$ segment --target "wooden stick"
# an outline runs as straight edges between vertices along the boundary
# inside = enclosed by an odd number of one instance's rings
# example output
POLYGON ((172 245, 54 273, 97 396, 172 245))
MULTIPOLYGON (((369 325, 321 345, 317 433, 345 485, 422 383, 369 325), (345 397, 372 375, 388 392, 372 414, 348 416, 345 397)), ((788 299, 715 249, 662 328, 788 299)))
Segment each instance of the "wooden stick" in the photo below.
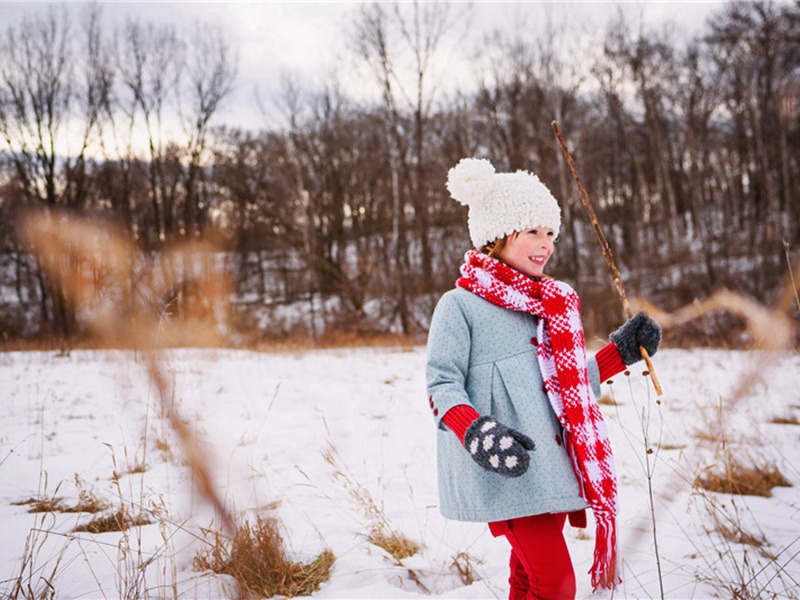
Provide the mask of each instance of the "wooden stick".
MULTIPOLYGON (((558 121, 553 121, 552 125, 566 160, 569 166, 579 191, 582 203, 588 214, 596 237, 601 247, 604 258, 611 271, 614 285, 620 295, 626 315, 630 318, 634 314, 629 303, 609 244, 603 233, 597 216, 593 208, 588 195, 583 185, 565 141, 562 135, 558 121)), ((658 396, 662 395, 662 390, 651 361, 649 354, 644 347, 640 346, 641 353, 658 396)))

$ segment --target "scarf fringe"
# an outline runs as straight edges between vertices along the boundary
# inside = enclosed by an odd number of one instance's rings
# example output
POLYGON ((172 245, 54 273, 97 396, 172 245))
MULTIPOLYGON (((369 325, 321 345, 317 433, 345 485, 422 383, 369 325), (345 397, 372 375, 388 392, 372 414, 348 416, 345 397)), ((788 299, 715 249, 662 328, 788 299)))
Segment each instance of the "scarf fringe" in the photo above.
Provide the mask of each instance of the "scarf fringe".
POLYGON ((600 588, 613 590, 622 580, 617 573, 617 547, 615 518, 610 515, 599 515, 595 514, 596 524, 596 536, 594 552, 594 561, 589 571, 593 592, 600 588))

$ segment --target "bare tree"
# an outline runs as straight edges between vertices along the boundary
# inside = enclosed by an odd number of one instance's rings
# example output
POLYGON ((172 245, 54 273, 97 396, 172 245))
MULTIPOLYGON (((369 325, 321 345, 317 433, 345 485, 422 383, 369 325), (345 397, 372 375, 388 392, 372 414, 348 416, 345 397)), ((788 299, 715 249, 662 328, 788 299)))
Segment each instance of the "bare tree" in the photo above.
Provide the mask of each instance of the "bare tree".
POLYGON ((222 103, 232 91, 236 75, 236 61, 229 42, 225 38, 220 28, 198 23, 195 33, 190 39, 186 56, 187 66, 186 98, 188 105, 183 110, 184 125, 188 134, 187 152, 188 164, 185 181, 184 224, 188 235, 198 236, 204 220, 201 216, 208 209, 208 199, 203 199, 200 188, 203 178, 203 164, 207 147, 210 122, 219 110, 222 103))
POLYGON ((164 171, 165 136, 163 121, 170 100, 174 99, 177 90, 181 61, 181 47, 173 28, 168 26, 156 26, 129 20, 124 26, 118 40, 116 67, 120 76, 122 88, 118 105, 127 118, 127 130, 124 134, 127 156, 134 154, 137 137, 138 114, 144 119, 144 133, 149 155, 150 195, 155 242, 164 241, 168 232, 172 233, 175 229, 173 208, 176 202, 173 191, 167 184, 164 171))
POLYGON ((686 210, 675 184, 676 166, 679 162, 673 142, 674 138, 670 133, 670 119, 673 90, 667 85, 677 78, 676 58, 669 28, 647 29, 642 23, 636 32, 632 31, 629 23, 621 14, 610 31, 605 44, 605 55, 624 72, 637 91, 637 98, 643 110, 648 151, 654 185, 653 193, 649 195, 657 200, 653 210, 672 225, 670 231, 672 239, 678 239, 683 233, 679 218, 686 210))
POLYGON ((408 253, 407 210, 412 210, 418 226, 415 230, 420 246, 423 289, 430 290, 432 283, 432 261, 429 238, 428 194, 425 189, 425 136, 434 96, 427 86, 438 45, 460 15, 453 11, 452 5, 440 2, 422 3, 415 1, 409 5, 373 3, 362 7, 352 39, 358 55, 370 68, 380 88, 385 117, 386 137, 391 141, 389 160, 393 213, 392 252, 397 270, 398 299, 397 312, 402 330, 407 333, 412 329, 409 303, 411 261, 408 253), (406 78, 403 67, 406 56, 410 56, 410 76, 406 78), (403 114, 404 108, 412 114, 410 124, 406 124, 403 114), (412 135, 406 133, 410 128, 412 135))
POLYGON ((10 158, 27 194, 49 206, 55 206, 59 201, 57 177, 59 151, 64 157, 66 148, 57 146, 65 141, 60 137, 64 132, 74 100, 72 64, 73 60, 68 19, 65 12, 58 13, 51 9, 45 16, 38 18, 25 17, 18 28, 11 26, 4 33, 0 47, 0 76, 3 86, 0 101, 0 127, 10 158))
MULTIPOLYGON (((0 38, 0 135, 4 144, 6 160, 12 165, 16 184, 28 206, 40 205, 50 210, 60 207, 87 208, 89 195, 86 163, 91 141, 97 139, 99 116, 108 101, 110 75, 99 55, 101 33, 99 13, 96 9, 89 9, 83 37, 74 38, 66 11, 51 9, 42 15, 23 18, 18 27, 9 26, 0 38)), ((62 293, 48 284, 41 269, 37 269, 41 320, 65 339, 74 331, 74 314, 62 293)))

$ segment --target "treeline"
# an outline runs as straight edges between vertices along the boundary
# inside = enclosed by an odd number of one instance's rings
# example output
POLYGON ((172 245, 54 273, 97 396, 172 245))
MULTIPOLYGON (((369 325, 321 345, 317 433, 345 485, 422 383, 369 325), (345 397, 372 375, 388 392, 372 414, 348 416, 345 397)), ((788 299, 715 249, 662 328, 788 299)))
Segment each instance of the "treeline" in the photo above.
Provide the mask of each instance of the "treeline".
MULTIPOLYGON (((667 26, 652 30, 633 25, 620 15, 608 23, 603 40, 591 47, 564 26, 494 32, 470 56, 479 78, 469 92, 443 94, 437 60, 459 35, 465 19, 459 4, 363 5, 349 34, 351 59, 367 68, 381 94, 375 102, 356 101, 332 78, 313 91, 287 81, 276 100, 286 125, 268 130, 212 128, 221 103, 231 98, 236 72, 233 45, 215 28, 203 26, 183 37, 169 27, 131 21, 111 32, 93 8, 74 26, 62 11, 32 17, 0 33, 0 226, 2 230, 0 328, 5 336, 80 335, 81 328, 65 299, 54 289, 13 231, 17 216, 27 208, 67 210, 115 222, 150 256, 176 241, 216 232, 233 273, 240 328, 252 338, 344 330, 361 334, 384 331, 423 332, 437 296, 452 285, 468 241, 465 209, 448 197, 444 186, 447 170, 464 156, 489 157, 498 170, 528 169, 537 173, 561 201, 565 221, 551 272, 575 285, 582 297, 588 332, 603 335, 622 318, 619 304, 550 125, 560 121, 631 294, 644 296, 670 309, 726 285, 768 302, 787 273, 787 261, 800 238, 800 3, 739 2, 721 5, 696 38, 682 41, 667 26)), ((165 295, 163 310, 180 317, 181 289, 165 295)))

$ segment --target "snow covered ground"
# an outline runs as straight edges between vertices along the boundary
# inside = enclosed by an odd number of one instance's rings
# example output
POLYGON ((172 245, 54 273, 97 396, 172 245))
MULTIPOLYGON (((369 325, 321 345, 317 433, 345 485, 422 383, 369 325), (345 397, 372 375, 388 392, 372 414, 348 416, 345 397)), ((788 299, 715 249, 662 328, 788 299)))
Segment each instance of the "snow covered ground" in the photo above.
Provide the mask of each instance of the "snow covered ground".
MULTIPOLYGON (((492 538, 485 525, 446 521, 437 510, 434 433, 424 390, 424 347, 268 353, 227 350, 174 350, 165 355, 164 365, 174 384, 173 403, 201 438, 211 458, 216 486, 233 512, 275 514, 281 519, 292 556, 308 561, 327 547, 337 556, 332 576, 314 598, 505 598, 508 551, 505 540, 492 538), (393 527, 421 545, 419 554, 398 562, 366 539, 371 522, 322 454, 332 446, 340 473, 367 492, 393 527), (458 555, 475 569, 478 580, 466 586, 451 565, 458 555)), ((0 597, 21 574, 25 583, 43 590, 48 579, 58 598, 174 597, 219 599, 232 593, 227 578, 191 570, 193 557, 203 546, 199 528, 214 525, 213 511, 195 491, 175 434, 159 414, 157 394, 140 356, 124 351, 80 351, 63 358, 48 352, 0 354, 0 518, 0 597), (85 513, 30 513, 24 500, 60 496, 64 505, 76 505, 80 489, 155 522, 125 533, 70 533, 94 517, 85 513)), ((604 404, 620 478, 620 541, 624 583, 613 597, 648 598, 666 598, 730 598, 736 585, 748 584, 742 597, 800 597, 800 426, 791 422, 800 420, 800 357, 796 352, 770 357, 741 351, 664 349, 653 359, 665 392, 659 405, 639 371, 603 388, 618 404, 604 404), (726 453, 747 464, 776 466, 794 487, 776 487, 769 498, 708 493, 691 487, 696 476, 719 469, 726 453), (758 368, 758 378, 743 398, 736 398, 744 374, 758 368), (648 492, 648 469, 652 470, 657 531, 654 539, 648 492), (750 536, 750 544, 739 543, 743 533, 750 536)), ((591 596, 587 575, 593 544, 592 522, 587 530, 566 529, 578 579, 578 597, 591 596)))

